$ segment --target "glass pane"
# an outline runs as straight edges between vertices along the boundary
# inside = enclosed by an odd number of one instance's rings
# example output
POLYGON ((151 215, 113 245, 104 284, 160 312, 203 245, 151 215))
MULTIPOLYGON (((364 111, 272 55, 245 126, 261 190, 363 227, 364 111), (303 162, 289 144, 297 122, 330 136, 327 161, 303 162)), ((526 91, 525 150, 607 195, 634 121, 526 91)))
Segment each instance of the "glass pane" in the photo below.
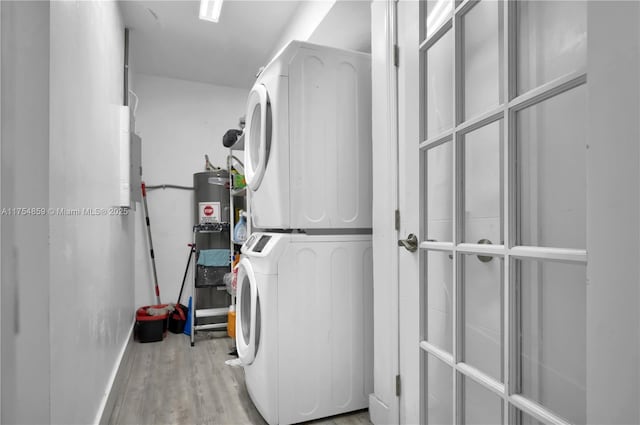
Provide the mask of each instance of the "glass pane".
POLYGON ((426 35, 428 39, 440 26, 444 22, 449 18, 453 7, 453 4, 451 0, 428 0, 426 3, 427 10, 426 17, 426 35))
POLYGON ((519 425, 545 425, 544 423, 539 421, 526 413, 516 408, 514 408, 516 413, 516 424, 519 425))
POLYGON ((259 294, 257 294, 256 299, 256 307, 255 330, 255 347, 254 349, 256 353, 259 348, 260 344, 261 328, 261 315, 260 298, 259 294))
POLYGON ((517 2, 518 52, 518 67, 517 71, 518 93, 520 94, 566 74, 586 68, 586 47, 587 41, 586 32, 587 24, 586 1, 570 0, 572 1, 527 1, 517 2))
POLYGON ((427 240, 452 242, 453 189, 452 152, 452 142, 447 142, 430 149, 426 153, 427 158, 426 163, 427 168, 426 173, 427 180, 426 185, 427 191, 426 204, 427 220, 427 240))
POLYGON ((260 147, 261 119, 261 104, 257 103, 252 113, 251 126, 249 133, 250 137, 249 144, 249 149, 251 153, 251 166, 254 171, 257 168, 261 160, 259 152, 260 152, 260 147))
POLYGON ((520 245, 585 249, 586 245, 586 109, 587 102, 585 85, 576 88, 521 111, 517 115, 517 156, 519 187, 520 245))
POLYGON ((245 274, 242 282, 241 289, 241 302, 240 306, 241 312, 241 319, 242 317, 241 326, 242 334, 245 344, 249 344, 251 331, 250 324, 252 319, 251 314, 251 297, 250 293, 251 285, 249 276, 245 274))
POLYGON ((453 379, 452 368, 445 363, 428 353, 423 353, 426 358, 426 375, 424 378, 426 385, 427 399, 425 404, 427 408, 426 417, 428 424, 453 424, 453 379))
MULTIPOLYGON (((494 257, 489 261, 483 262, 475 255, 462 255, 463 273, 464 361, 484 373, 491 376, 497 380, 501 380, 502 350, 501 312, 502 300, 502 272, 503 258, 494 257)), ((491 257, 480 257, 487 261, 491 257)))
POLYGON ((462 20, 463 30, 464 86, 464 117, 468 119, 485 112, 499 105, 500 100, 502 76, 501 69, 502 55, 500 37, 502 32, 501 3, 494 0, 484 0, 475 5, 471 10, 464 15, 462 20))
POLYGON ((498 396, 485 388, 471 379, 463 376, 464 400, 464 423, 468 425, 498 425, 502 423, 502 399, 498 396))
POLYGON ((426 340, 432 344, 448 352, 452 352, 452 338, 453 282, 452 275, 453 269, 452 260, 448 253, 433 251, 427 251, 427 274, 426 278, 427 296, 426 304, 427 304, 426 324, 425 328, 427 332, 426 336, 426 340))
POLYGON ((452 31, 448 31, 427 50, 426 59, 426 109, 427 138, 435 136, 453 127, 453 40, 452 31))
POLYGON ((522 395, 540 404, 574 424, 585 424, 586 418, 586 266, 579 265, 531 260, 519 260, 518 266, 521 313, 519 330, 520 350, 520 391, 522 395))
POLYGON ((502 138, 501 121, 497 121, 465 135, 463 143, 464 153, 464 231, 463 242, 476 243, 483 239, 490 241, 494 244, 502 244, 502 208, 501 197, 502 179, 501 142, 502 138))

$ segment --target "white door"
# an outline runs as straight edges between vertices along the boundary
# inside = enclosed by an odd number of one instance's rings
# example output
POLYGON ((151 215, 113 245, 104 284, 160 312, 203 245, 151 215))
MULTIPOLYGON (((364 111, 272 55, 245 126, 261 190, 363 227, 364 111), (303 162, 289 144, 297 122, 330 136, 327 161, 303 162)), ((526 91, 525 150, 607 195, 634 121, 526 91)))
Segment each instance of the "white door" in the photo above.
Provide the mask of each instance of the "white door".
POLYGON ((242 365, 249 365, 253 363, 258 349, 260 334, 260 314, 259 297, 256 278, 251 263, 247 258, 243 258, 240 262, 238 268, 237 283, 236 314, 236 344, 238 355, 242 365))
MULTIPOLYGON (((633 4, 604 18, 613 6, 579 1, 471 1, 441 0, 423 2, 405 1, 398 2, 400 59, 399 76, 399 198, 402 244, 411 248, 410 232, 417 235, 415 253, 399 247, 401 422, 430 424, 585 423, 607 417, 602 386, 596 381, 603 378, 618 396, 616 403, 638 396, 638 272, 630 263, 618 269, 607 251, 597 258, 586 255, 624 233, 615 223, 616 211, 596 202, 615 188, 631 189, 626 195, 633 215, 625 223, 634 237, 616 241, 614 249, 638 257, 638 125, 597 115, 599 100, 609 101, 610 96, 597 85, 623 86, 620 81, 592 82, 586 70, 602 68, 628 79, 632 97, 608 104, 625 117, 627 108, 638 114, 638 56, 638 6, 633 4), (615 146, 624 151, 606 155, 625 161, 625 172, 618 172, 616 164, 599 161, 591 149, 604 143, 593 135, 593 129, 636 141, 615 146), (603 29, 587 43, 587 28, 600 28, 624 20, 628 35, 637 37, 629 42, 608 37, 603 29), (628 346, 618 337, 604 337, 594 316, 606 320, 605 329, 627 330, 628 346), (593 284, 593 276, 606 273, 618 283, 617 272, 633 282, 607 287, 610 281, 593 284), (629 63, 612 63, 607 51, 622 45, 636 49, 617 54, 629 63), (627 349, 636 356, 618 366, 619 356, 605 356, 627 349), (618 314, 613 302, 598 295, 602 294, 628 306, 624 317, 618 314), (616 384, 605 374, 607 369, 627 383, 616 384), (633 378, 621 378, 624 368, 632 368, 633 378), (590 229, 611 227, 611 235, 590 229), (637 305, 625 301, 624 294, 630 295, 637 305), (619 345, 597 345, 607 339, 619 345), (615 180, 626 173, 632 180, 615 180)), ((638 406, 627 402, 625 414, 609 412, 609 422, 636 423, 638 406)))
POLYGON ((268 160, 271 140, 271 118, 269 96, 266 88, 263 84, 257 83, 253 86, 248 98, 245 132, 245 175, 247 184, 251 190, 255 191, 259 188, 266 169, 268 160))

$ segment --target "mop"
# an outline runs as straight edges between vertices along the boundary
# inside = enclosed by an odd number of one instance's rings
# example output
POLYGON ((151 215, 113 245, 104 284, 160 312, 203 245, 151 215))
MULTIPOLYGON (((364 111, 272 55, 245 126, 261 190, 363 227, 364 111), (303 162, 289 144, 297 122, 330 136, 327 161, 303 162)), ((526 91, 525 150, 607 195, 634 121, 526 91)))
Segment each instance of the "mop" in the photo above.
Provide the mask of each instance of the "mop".
POLYGON ((143 204, 147 227, 147 233, 149 242, 155 286, 156 305, 141 307, 136 312, 136 321, 135 330, 136 338, 141 342, 154 342, 163 340, 167 329, 167 320, 174 306, 163 305, 161 304, 159 287, 150 227, 145 183, 142 182, 141 187, 143 199, 143 204))
POLYGON ((159 305, 161 304, 159 287, 154 252, 150 227, 150 222, 149 217, 147 200, 146 195, 146 187, 144 182, 142 182, 141 187, 143 200, 143 204, 146 222, 147 232, 148 237, 153 274, 155 286, 156 304, 159 305))

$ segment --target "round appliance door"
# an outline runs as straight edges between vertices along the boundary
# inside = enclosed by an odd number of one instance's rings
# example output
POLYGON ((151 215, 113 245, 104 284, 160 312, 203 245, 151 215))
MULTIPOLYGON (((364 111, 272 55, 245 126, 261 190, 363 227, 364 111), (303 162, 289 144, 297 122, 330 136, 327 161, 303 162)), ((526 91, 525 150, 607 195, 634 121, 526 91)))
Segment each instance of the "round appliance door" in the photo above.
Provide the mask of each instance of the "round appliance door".
POLYGON ((266 87, 262 84, 255 84, 249 95, 247 106, 247 111, 245 131, 245 176, 247 185, 251 190, 255 191, 259 188, 265 173, 270 153, 272 125, 271 107, 266 87))
POLYGON ((260 337, 260 304, 256 278, 251 263, 247 258, 243 258, 238 265, 237 283, 236 316, 236 345, 240 362, 245 366, 252 364, 255 358, 258 349, 260 337))

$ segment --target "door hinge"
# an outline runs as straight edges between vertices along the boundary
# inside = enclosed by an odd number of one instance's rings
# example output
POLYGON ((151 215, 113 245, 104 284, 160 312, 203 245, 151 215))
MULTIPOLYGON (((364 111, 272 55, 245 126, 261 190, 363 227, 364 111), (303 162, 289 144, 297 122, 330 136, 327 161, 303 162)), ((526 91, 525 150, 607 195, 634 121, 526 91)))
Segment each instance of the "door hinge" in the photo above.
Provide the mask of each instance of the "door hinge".
POLYGON ((396 396, 399 397, 401 393, 401 380, 400 375, 396 375, 396 396))
POLYGON ((393 57, 394 65, 395 67, 399 67, 399 54, 400 54, 399 50, 399 46, 396 44, 394 47, 393 57))
POLYGON ((400 230, 400 211, 396 209, 395 212, 395 230, 398 231, 400 230))

